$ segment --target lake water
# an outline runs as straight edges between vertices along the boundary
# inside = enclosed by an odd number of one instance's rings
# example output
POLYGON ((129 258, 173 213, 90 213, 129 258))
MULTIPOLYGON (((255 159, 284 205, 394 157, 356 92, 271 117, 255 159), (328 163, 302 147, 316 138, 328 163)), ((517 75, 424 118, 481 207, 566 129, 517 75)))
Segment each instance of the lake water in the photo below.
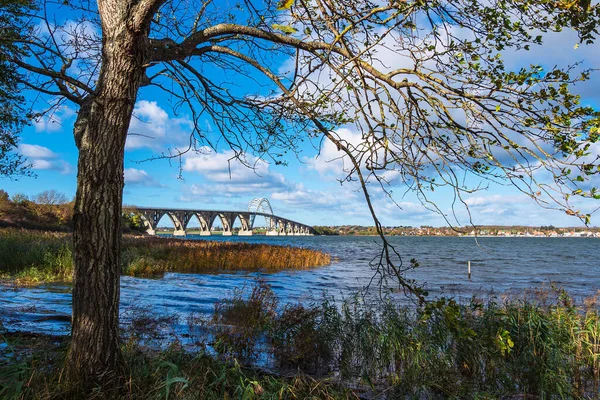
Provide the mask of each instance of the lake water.
MULTIPOLYGON (((418 269, 410 272, 409 276, 426 285, 431 297, 450 296, 463 300, 473 296, 486 297, 490 294, 520 296, 528 289, 549 288, 551 282, 563 288, 577 299, 596 295, 600 289, 600 240, 592 238, 516 238, 488 237, 478 239, 462 237, 390 237, 390 242, 402 255, 406 265, 411 258, 416 258, 421 265, 418 269), (467 260, 472 261, 472 279, 467 279, 467 260)), ((209 240, 225 240, 309 247, 330 253, 335 261, 329 266, 300 271, 288 271, 275 273, 243 272, 220 274, 188 274, 170 273, 159 279, 121 277, 121 304, 122 316, 125 321, 130 310, 141 307, 151 309, 153 313, 179 314, 183 325, 188 314, 209 316, 217 300, 230 296, 233 288, 251 285, 258 275, 264 277, 271 285, 282 301, 304 301, 319 300, 324 292, 339 299, 363 288, 374 277, 369 262, 379 254, 381 247, 376 237, 269 237, 263 236, 222 238, 217 236, 209 240)), ((0 318, 6 329, 62 334, 69 332, 69 325, 64 317, 70 315, 70 286, 54 284, 27 288, 0 287, 0 318)), ((370 285, 371 294, 379 291, 377 285, 370 285)), ((187 239, 206 240, 202 237, 189 235, 187 239)), ((398 301, 406 301, 403 296, 397 295, 398 301)))

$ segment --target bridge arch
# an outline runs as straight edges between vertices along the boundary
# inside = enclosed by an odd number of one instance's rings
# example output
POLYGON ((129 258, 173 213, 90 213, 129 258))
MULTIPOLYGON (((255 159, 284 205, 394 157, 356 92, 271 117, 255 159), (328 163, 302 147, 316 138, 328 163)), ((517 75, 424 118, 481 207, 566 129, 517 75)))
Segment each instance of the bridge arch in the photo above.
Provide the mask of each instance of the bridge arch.
POLYGON ((151 235, 155 235, 158 223, 164 214, 164 212, 160 210, 144 210, 139 213, 140 217, 146 229, 146 232, 151 235))
POLYGON ((174 229, 173 236, 185 236, 185 227, 189 221, 189 218, 183 213, 178 212, 166 211, 161 215, 156 224, 157 227, 161 220, 164 220, 166 216, 171 223, 174 229))
POLYGON ((236 218, 240 224, 240 228, 237 234, 243 236, 248 236, 252 235, 253 223, 253 218, 256 214, 248 213, 236 213, 236 218))
POLYGON ((162 208, 138 207, 136 213, 140 216, 148 234, 155 234, 160 221, 167 216, 174 228, 173 236, 184 236, 190 222, 196 217, 200 225, 201 235, 210 235, 214 227, 215 221, 218 217, 223 227, 223 235, 229 236, 233 234, 234 226, 238 220, 236 228, 239 235, 252 235, 256 216, 265 218, 267 230, 266 235, 311 235, 313 232, 312 228, 304 224, 274 215, 268 199, 264 198, 255 198, 249 206, 250 211, 228 211, 206 210, 180 209, 162 208))
POLYGON ((205 211, 201 211, 199 212, 191 212, 192 216, 190 218, 191 221, 194 217, 199 223, 200 236, 207 236, 211 235, 211 231, 215 220, 217 216, 217 212, 205 211))
MULTIPOLYGON (((248 207, 248 211, 251 213, 250 218, 250 227, 253 228, 256 216, 257 215, 252 213, 261 213, 271 215, 273 215, 272 207, 268 199, 263 197, 264 198, 255 198, 249 203, 248 207)), ((271 217, 264 215, 265 222, 265 226, 268 228, 272 226, 271 217)))
POLYGON ((224 236, 228 236, 232 235, 233 224, 234 224, 236 216, 232 213, 218 213, 217 215, 220 219, 223 230, 223 234, 224 236))

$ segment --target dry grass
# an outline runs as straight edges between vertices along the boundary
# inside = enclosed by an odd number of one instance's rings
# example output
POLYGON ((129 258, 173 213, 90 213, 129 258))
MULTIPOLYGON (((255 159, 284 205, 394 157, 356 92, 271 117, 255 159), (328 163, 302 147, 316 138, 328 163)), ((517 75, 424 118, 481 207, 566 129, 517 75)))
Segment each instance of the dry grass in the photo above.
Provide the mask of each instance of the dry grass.
MULTIPOLYGON (((185 272, 194 273, 239 270, 251 271, 262 270, 303 269, 330 264, 330 255, 310 249, 260 244, 202 241, 196 241, 127 235, 123 239, 122 262, 122 274, 141 277, 160 276, 166 272, 185 272)), ((34 284, 39 282, 62 281, 69 281, 72 275, 73 265, 71 235, 66 233, 31 231, 19 229, 0 229, 0 278, 13 280, 16 284, 34 284)))
POLYGON ((144 276, 160 274, 167 272, 202 272, 240 270, 265 270, 306 269, 312 267, 330 264, 330 256, 325 253, 309 249, 261 244, 203 241, 187 241, 176 239, 127 237, 124 241, 124 249, 123 260, 125 267, 124 274, 136 276, 144 276))

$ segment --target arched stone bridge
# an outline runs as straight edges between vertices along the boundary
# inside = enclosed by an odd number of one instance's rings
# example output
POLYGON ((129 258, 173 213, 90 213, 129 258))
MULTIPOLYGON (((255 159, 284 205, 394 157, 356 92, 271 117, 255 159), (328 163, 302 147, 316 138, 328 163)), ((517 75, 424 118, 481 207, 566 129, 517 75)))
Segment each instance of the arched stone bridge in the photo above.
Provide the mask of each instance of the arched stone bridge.
POLYGON ((200 223, 200 235, 210 235, 214 223, 218 218, 223 228, 223 235, 228 236, 233 234, 233 225, 238 218, 241 225, 237 235, 244 236, 249 236, 253 234, 254 223, 257 217, 264 217, 267 225, 266 235, 278 235, 301 236, 312 235, 316 232, 312 227, 307 225, 268 213, 256 211, 230 211, 208 210, 176 209, 166 208, 136 207, 134 211, 140 215, 149 234, 154 235, 158 224, 162 217, 167 215, 174 227, 173 236, 185 236, 189 222, 195 217, 200 223))

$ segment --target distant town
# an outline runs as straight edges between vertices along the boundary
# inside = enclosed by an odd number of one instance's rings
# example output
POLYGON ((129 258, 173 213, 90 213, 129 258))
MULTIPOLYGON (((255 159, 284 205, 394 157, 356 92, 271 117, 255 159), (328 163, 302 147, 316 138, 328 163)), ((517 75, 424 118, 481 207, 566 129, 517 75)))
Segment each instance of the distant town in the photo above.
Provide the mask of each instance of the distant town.
MULTIPOLYGON (((409 226, 387 226, 382 228, 386 235, 393 236, 489 236, 512 237, 589 237, 600 238, 600 227, 566 227, 542 226, 538 227, 522 226, 474 226, 457 228, 424 226, 417 227, 409 226)), ((314 226, 315 230, 322 235, 366 236, 371 235, 378 235, 374 226, 342 225, 344 226, 314 226)))

